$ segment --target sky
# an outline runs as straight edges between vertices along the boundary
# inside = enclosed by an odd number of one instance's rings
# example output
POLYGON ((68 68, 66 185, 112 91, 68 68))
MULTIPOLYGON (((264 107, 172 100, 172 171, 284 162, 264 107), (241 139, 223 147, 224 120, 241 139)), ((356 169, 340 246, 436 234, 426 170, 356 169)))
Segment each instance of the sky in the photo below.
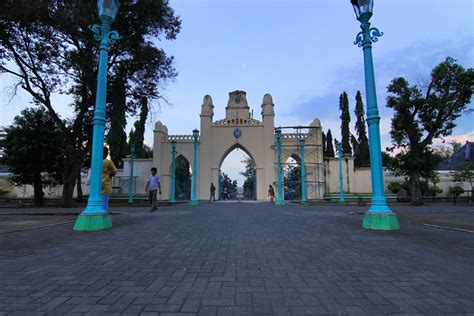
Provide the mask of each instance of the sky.
MULTIPOLYGON (((181 18, 182 28, 175 41, 158 40, 156 45, 175 57, 176 79, 165 84, 161 92, 170 104, 156 104, 156 110, 146 126, 145 141, 151 145, 153 141, 153 126, 156 119, 168 126, 169 134, 191 134, 193 128, 199 128, 199 116, 203 97, 207 94, 212 96, 215 107, 214 120, 224 118, 229 91, 246 90, 249 105, 254 111, 255 118, 260 119, 260 107, 264 94, 271 93, 275 106, 275 125, 309 125, 314 118, 320 118, 324 131, 331 130, 335 138, 340 138, 340 124, 338 104, 339 95, 344 91, 349 94, 352 130, 355 123, 354 108, 356 91, 361 90, 365 99, 362 49, 352 44, 360 29, 349 0, 170 0, 170 5, 181 18)), ((390 145, 390 122, 393 113, 385 106, 386 88, 395 77, 404 77, 412 84, 422 84, 428 80, 432 68, 449 56, 454 57, 464 68, 474 67, 474 0, 375 0, 372 24, 385 34, 373 46, 378 105, 380 109, 382 149, 390 145)), ((0 126, 9 124, 32 99, 21 91, 10 101, 8 90, 14 79, 3 75, 0 84, 0 126)), ((459 117, 452 137, 446 140, 474 141, 474 114, 459 117)), ((238 174, 242 169, 243 151, 232 151, 225 161, 221 169, 242 185, 244 179, 238 174)), ((70 112, 67 100, 59 99, 63 105, 59 111, 66 117, 70 112)), ((136 118, 129 118, 128 130, 136 118)))

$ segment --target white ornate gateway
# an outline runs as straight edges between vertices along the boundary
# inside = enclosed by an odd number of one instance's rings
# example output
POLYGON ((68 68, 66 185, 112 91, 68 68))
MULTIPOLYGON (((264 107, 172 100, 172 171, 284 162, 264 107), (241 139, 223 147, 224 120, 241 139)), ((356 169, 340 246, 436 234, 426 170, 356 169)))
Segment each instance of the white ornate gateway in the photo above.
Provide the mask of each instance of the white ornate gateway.
MULTIPOLYGON (((277 191, 277 153, 275 144, 274 123, 274 104, 270 94, 265 94, 261 107, 262 121, 252 118, 245 91, 235 91, 229 93, 229 98, 224 119, 213 121, 214 107, 212 99, 209 95, 204 96, 200 117, 200 129, 199 144, 197 152, 197 199, 209 199, 209 187, 211 182, 218 185, 221 165, 228 154, 236 148, 240 148, 254 160, 256 167, 256 195, 258 200, 267 200, 268 185, 272 185, 277 191)), ((304 158, 308 199, 322 199, 324 195, 324 179, 322 137, 321 125, 319 119, 314 119, 309 128, 289 129, 292 133, 285 133, 288 129, 283 129, 281 151, 281 160, 283 164, 289 157, 300 158, 300 149, 298 145, 298 139, 305 138, 304 158)), ((193 163, 193 135, 169 135, 167 127, 159 121, 155 125, 154 133, 153 164, 157 169, 162 178, 163 194, 161 198, 166 200, 170 198, 171 191, 172 159, 172 141, 176 141, 176 157, 183 156, 190 164, 194 173, 195 167, 193 163)))

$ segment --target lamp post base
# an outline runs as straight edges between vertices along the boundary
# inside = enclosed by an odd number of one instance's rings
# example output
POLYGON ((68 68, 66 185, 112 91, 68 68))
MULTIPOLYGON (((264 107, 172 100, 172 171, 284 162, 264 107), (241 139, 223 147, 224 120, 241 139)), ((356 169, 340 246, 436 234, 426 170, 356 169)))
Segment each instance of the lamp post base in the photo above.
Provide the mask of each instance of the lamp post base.
POLYGON ((364 217, 362 227, 367 229, 378 230, 387 230, 385 231, 399 230, 400 228, 399 222, 396 214, 391 212, 389 213, 381 213, 367 212, 364 217))
POLYGON ((77 219, 73 229, 77 231, 93 231, 107 229, 112 227, 112 221, 111 216, 107 214, 97 215, 84 215, 80 214, 77 219))
POLYGON ((302 200, 301 203, 301 205, 309 205, 309 202, 306 200, 302 200))
POLYGON ((191 200, 189 203, 189 205, 194 206, 198 206, 199 204, 198 200, 191 200))
POLYGON ((283 200, 276 200, 275 204, 278 205, 285 205, 285 201, 283 200))

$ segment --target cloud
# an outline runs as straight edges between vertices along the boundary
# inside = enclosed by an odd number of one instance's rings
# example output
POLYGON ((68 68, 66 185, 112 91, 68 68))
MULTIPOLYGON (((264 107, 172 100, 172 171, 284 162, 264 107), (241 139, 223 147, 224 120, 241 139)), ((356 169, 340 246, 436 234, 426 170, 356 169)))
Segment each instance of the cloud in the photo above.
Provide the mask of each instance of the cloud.
POLYGON ((448 136, 443 139, 436 139, 434 142, 435 145, 441 145, 444 143, 450 143, 453 141, 463 144, 467 141, 471 142, 474 141, 474 130, 464 134, 452 135, 448 136))

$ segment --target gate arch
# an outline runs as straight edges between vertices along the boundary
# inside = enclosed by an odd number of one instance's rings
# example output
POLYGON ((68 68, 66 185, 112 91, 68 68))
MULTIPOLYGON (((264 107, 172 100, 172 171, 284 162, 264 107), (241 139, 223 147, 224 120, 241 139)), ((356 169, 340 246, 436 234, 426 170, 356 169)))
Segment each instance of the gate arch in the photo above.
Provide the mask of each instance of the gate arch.
MULTIPOLYGON (((261 113, 261 119, 254 118, 253 113, 247 102, 246 92, 237 90, 229 93, 229 97, 225 111, 225 117, 214 121, 214 105, 211 97, 206 95, 201 106, 200 121, 200 126, 189 126, 189 133, 185 135, 168 135, 168 128, 161 122, 156 122, 154 132, 153 163, 158 169, 158 173, 162 175, 164 185, 162 197, 169 197, 169 190, 171 182, 171 157, 172 145, 176 146, 176 153, 178 157, 181 153, 192 166, 193 172, 196 176, 196 191, 199 200, 209 200, 210 193, 209 189, 211 182, 215 184, 219 181, 220 168, 229 153, 238 148, 245 152, 256 164, 256 194, 258 200, 268 200, 267 195, 269 184, 276 188, 277 182, 277 156, 275 144, 274 104, 270 94, 265 94, 260 109, 254 109, 256 113, 261 113), (198 144, 196 154, 196 166, 194 166, 194 144, 195 139, 191 132, 196 127, 199 131, 198 144)), ((321 167, 323 162, 322 149, 322 129, 318 120, 314 120, 311 131, 282 134, 282 158, 289 154, 288 149, 293 153, 296 148, 292 145, 299 136, 305 135, 307 149, 305 159, 307 183, 320 181, 321 167)), ((308 198, 322 198, 322 195, 310 187, 308 191, 308 198)))

